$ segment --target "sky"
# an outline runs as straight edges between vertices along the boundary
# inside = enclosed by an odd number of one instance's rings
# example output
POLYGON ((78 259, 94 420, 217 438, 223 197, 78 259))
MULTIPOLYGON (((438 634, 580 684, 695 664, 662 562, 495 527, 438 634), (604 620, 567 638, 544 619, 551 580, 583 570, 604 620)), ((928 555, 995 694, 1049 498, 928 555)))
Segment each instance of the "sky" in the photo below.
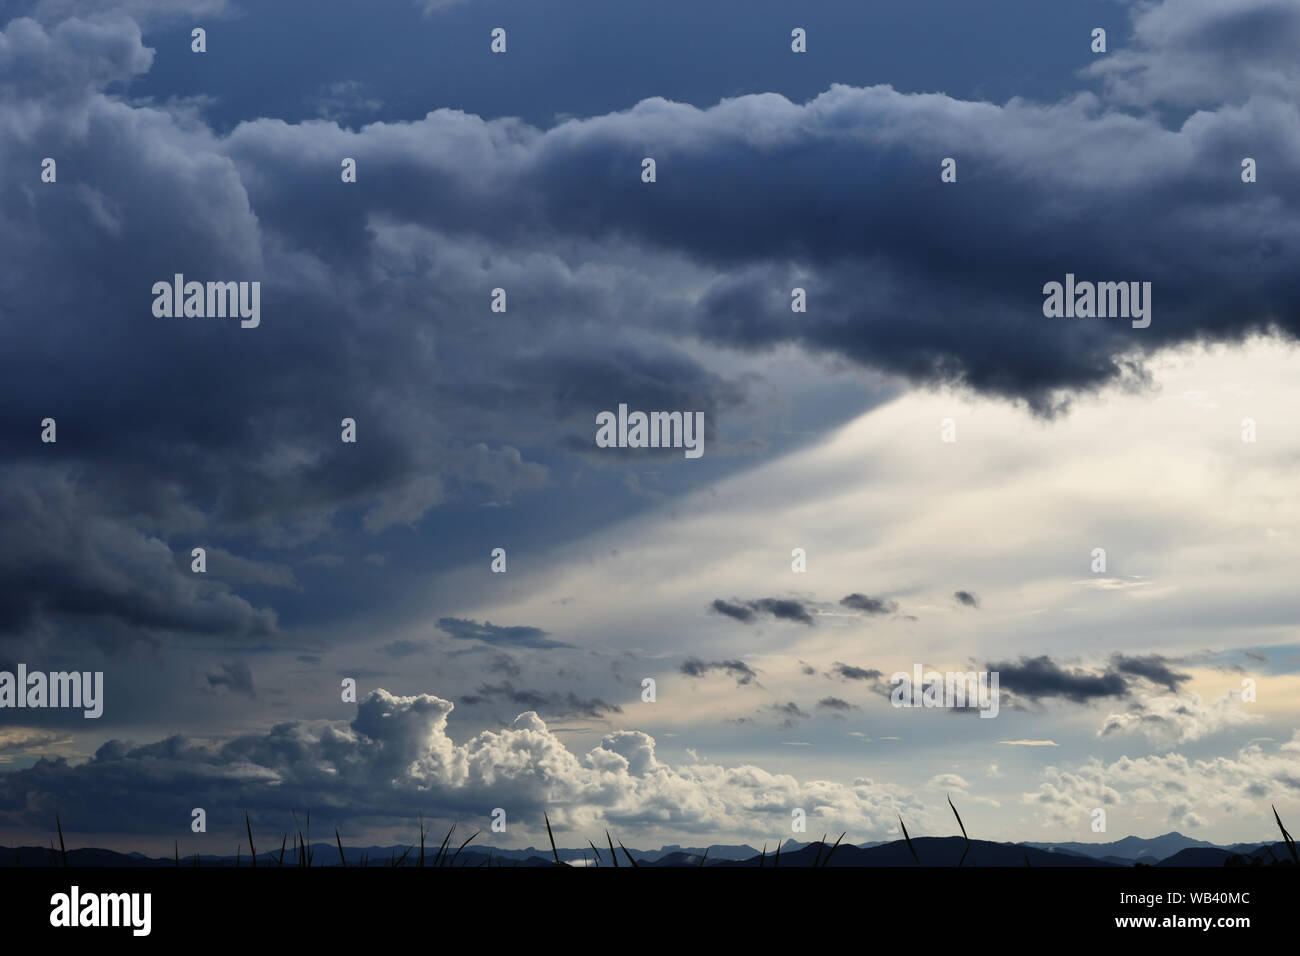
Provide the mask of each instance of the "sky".
POLYGON ((293 811, 354 844, 411 842, 420 820, 483 829, 483 845, 542 846, 545 813, 565 846, 611 831, 628 846, 751 844, 845 832, 849 842, 958 832, 947 797, 977 839, 1090 842, 1179 831, 1219 843, 1272 838, 1272 811, 1300 818, 1300 647, 1296 635, 1300 508, 1295 504, 1300 136, 1300 0, 1037 3, 785 4, 526 4, 505 0, 252 3, 235 0, 4 0, 0 19, 0 670, 103 672, 103 711, 0 708, 0 844, 47 843, 56 814, 72 846, 233 854, 248 814, 258 832, 287 832, 293 811), (999 713, 892 706, 890 675, 914 669, 998 674, 999 713), (703 414, 703 451, 600 447, 596 416, 619 407, 703 414), (259 281, 261 321, 156 315, 154 283, 259 281), (1150 321, 1045 315, 1045 285, 1081 281, 1150 283, 1150 321))

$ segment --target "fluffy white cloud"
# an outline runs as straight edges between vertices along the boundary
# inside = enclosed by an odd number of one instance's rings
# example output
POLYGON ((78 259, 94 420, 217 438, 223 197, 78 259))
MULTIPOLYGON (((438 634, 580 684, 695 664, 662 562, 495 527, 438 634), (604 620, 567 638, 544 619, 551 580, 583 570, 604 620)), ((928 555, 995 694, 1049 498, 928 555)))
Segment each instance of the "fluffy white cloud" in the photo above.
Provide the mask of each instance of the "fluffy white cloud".
POLYGON ((1241 708, 1240 693, 1229 692, 1204 704, 1199 694, 1189 693, 1164 695, 1140 700, 1128 711, 1108 714, 1098 736, 1114 734, 1140 733, 1158 745, 1175 745, 1198 739, 1226 728, 1239 726, 1262 719, 1241 708))
POLYGON ((754 836, 787 834, 792 810, 804 808, 810 827, 851 832, 857 840, 890 833, 900 812, 924 828, 929 813, 898 788, 858 777, 849 784, 772 773, 753 765, 725 766, 704 761, 670 767, 656 759, 654 738, 637 731, 614 731, 584 755, 573 754, 534 711, 521 714, 500 731, 483 731, 458 744, 448 735, 447 720, 454 704, 429 694, 399 698, 379 689, 359 703, 355 719, 347 726, 282 723, 267 733, 209 746, 177 737, 140 747, 112 741, 87 762, 76 766, 58 757, 0 777, 0 819, 17 826, 58 813, 70 828, 92 821, 97 829, 129 831, 149 817, 184 819, 189 807, 248 807, 265 819, 324 803, 332 819, 408 824, 419 812, 430 818, 488 818, 494 807, 505 808, 509 817, 534 825, 545 810, 556 828, 588 832, 607 825, 633 831, 652 825, 660 832, 754 836))
POLYGON ((1213 815, 1252 814, 1260 819, 1260 830, 1267 824, 1269 803, 1293 802, 1300 798, 1300 731, 1296 732, 1287 744, 1267 749, 1258 743, 1248 744, 1234 756, 1191 758, 1179 753, 1132 758, 1126 756, 1110 763, 1095 759, 1073 769, 1046 768, 1039 790, 1022 795, 1025 803, 1033 807, 1043 825, 1086 830, 1093 808, 1107 809, 1108 828, 1131 833, 1137 814, 1152 809, 1173 826, 1199 826, 1213 815))

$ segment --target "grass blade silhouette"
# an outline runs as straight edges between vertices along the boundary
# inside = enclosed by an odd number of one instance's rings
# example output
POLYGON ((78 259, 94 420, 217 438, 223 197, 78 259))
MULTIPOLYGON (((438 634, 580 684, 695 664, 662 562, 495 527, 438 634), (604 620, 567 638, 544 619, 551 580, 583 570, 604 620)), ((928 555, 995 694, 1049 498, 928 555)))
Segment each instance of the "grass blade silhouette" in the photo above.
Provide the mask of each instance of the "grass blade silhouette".
POLYGON ((593 842, 588 839, 588 842, 592 849, 595 856, 595 864, 598 868, 601 865, 600 862, 599 854, 595 847, 593 842))
POLYGON ((64 868, 68 868, 68 860, 61 825, 61 821, 56 813, 56 826, 58 830, 59 841, 62 864, 64 868))
POLYGON ((336 844, 340 858, 340 862, 342 867, 346 868, 347 864, 343 849, 341 845, 341 839, 337 827, 335 827, 336 839, 336 844))
POLYGON ((636 860, 632 857, 630 853, 622 843, 620 839, 619 846, 622 848, 625 855, 628 860, 633 867, 638 867, 639 865, 636 860))
POLYGON ((919 858, 910 839, 910 837, 900 814, 899 820, 907 847, 916 863, 920 865, 919 858))
POLYGON ((251 866, 255 868, 256 866, 256 853, 252 835, 251 832, 251 821, 250 823, 248 812, 245 812, 246 828, 250 843, 250 850, 251 866))
POLYGON ((830 849, 821 865, 824 867, 828 865, 831 857, 839 845, 842 840, 844 835, 847 835, 845 830, 830 849))
POLYGON ((481 833, 481 830, 477 830, 468 838, 464 841, 456 851, 451 858, 450 865, 454 866, 455 860, 461 851, 475 838, 481 833))
POLYGON ((441 844, 433 865, 436 867, 440 866, 445 853, 446 846, 447 846, 452 834, 456 828, 454 822, 441 844))
POLYGON ((1297 853, 1297 849, 1295 841, 1283 825, 1277 812, 1275 806, 1271 805, 1275 816, 1275 819, 1294 863, 1300 864, 1300 857, 1297 853))
POLYGON ((619 867, 618 857, 614 850, 612 838, 607 828, 606 833, 612 860, 615 868, 619 867))
POLYGON ((951 809, 955 815, 965 841, 965 848, 961 857, 957 865, 960 869, 970 849, 970 842, 965 830, 964 825, 949 796, 948 795, 947 799, 951 809))
POLYGON ((821 856, 825 846, 825 842, 826 834, 824 834, 822 839, 819 843, 817 852, 812 865, 815 869, 820 864, 821 856))
POLYGON ((548 838, 552 849, 554 861, 556 865, 562 865, 558 855, 549 822, 549 816, 544 812, 544 817, 548 834, 548 838))

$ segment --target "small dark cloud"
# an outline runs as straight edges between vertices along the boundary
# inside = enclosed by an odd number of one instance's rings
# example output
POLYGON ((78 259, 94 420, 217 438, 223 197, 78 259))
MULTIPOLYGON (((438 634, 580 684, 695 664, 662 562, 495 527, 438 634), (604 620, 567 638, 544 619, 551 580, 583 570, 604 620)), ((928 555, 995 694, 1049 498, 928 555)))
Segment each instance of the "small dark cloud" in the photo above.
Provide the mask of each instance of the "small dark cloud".
POLYGON ((792 599, 779 599, 765 598, 752 603, 756 608, 781 620, 788 620, 809 625, 813 625, 813 619, 803 603, 792 599))
POLYGON ((837 661, 833 665, 832 672, 843 679, 852 680, 877 681, 884 676, 881 671, 874 669, 867 669, 845 664, 837 661))
POLYGON ((812 676, 818 674, 816 668, 804 662, 800 661, 801 667, 801 672, 805 675, 812 676))
POLYGON ((544 630, 529 626, 496 626, 485 620, 482 624, 472 620, 446 617, 438 619, 437 627, 454 638, 465 640, 477 640, 493 645, 517 646, 538 649, 565 648, 573 645, 550 640, 544 630))
POLYGON ((801 710, 793 701, 782 704, 770 704, 763 710, 773 712, 781 718, 780 726, 784 729, 790 729, 796 726, 800 721, 810 718, 809 714, 801 710))
POLYGON ((702 677, 712 671, 719 670, 723 671, 735 678, 738 685, 745 685, 755 682, 757 675, 756 671, 740 660, 706 662, 696 658, 689 658, 680 665, 680 672, 686 676, 697 677, 702 677))
POLYGON ((1169 666, 1171 662, 1162 656, 1154 654, 1141 657, 1127 657, 1117 653, 1111 659, 1111 666, 1113 670, 1143 678, 1155 684, 1165 687, 1173 693, 1177 693, 1181 685, 1191 679, 1190 674, 1176 672, 1169 666))
POLYGON ((841 599, 839 603, 843 606, 863 612, 870 615, 881 615, 895 613, 898 609, 897 602, 868 596, 860 593, 853 593, 841 599))
POLYGON ((855 706, 844 700, 836 697, 826 697, 818 700, 817 707, 819 708, 836 711, 846 711, 851 709, 855 709, 855 706))
POLYGON ((222 663, 220 673, 210 673, 205 676, 206 685, 204 689, 212 693, 223 688, 232 693, 243 694, 251 698, 255 696, 252 674, 248 665, 242 662, 222 663))
POLYGON ((521 674, 521 669, 515 661, 507 655, 503 654, 498 654, 487 665, 487 671, 494 673, 499 673, 504 674, 510 677, 517 677, 521 674))
POLYGON ((1022 657, 1017 663, 994 663, 988 665, 988 669, 999 673, 1000 688, 1035 701, 1045 698, 1059 697, 1078 703, 1085 703, 1095 699, 1127 696, 1128 687, 1123 675, 1113 670, 1100 673, 1090 673, 1081 669, 1065 669, 1045 655, 1035 658, 1022 657))
POLYGON ((744 623, 751 623, 755 617, 754 613, 743 604, 728 602, 718 598, 711 605, 714 611, 744 623))
POLYGON ((522 689, 507 681, 495 685, 487 684, 479 686, 476 694, 461 696, 460 701, 468 706, 493 701, 504 701, 514 706, 538 712, 541 716, 556 717, 580 717, 599 718, 609 714, 622 713, 621 707, 606 702, 598 698, 582 699, 572 692, 562 693, 522 689))
POLYGON ((734 598, 730 601, 719 599, 712 602, 711 608, 716 612, 744 623, 751 623, 760 615, 767 615, 777 619, 811 625, 815 622, 805 603, 794 599, 766 598, 744 601, 734 598))
POLYGON ((978 609, 980 606, 980 600, 978 596, 971 592, 964 590, 959 590, 953 593, 954 599, 964 606, 970 607, 978 609))

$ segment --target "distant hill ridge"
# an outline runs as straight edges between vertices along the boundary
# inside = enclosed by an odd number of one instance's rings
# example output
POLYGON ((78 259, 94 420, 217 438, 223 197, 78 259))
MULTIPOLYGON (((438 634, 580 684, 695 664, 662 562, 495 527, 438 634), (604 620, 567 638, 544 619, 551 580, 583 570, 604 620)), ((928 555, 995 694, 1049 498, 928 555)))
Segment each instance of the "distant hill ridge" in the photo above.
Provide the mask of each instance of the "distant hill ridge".
MULTIPOLYGON (((1286 844, 1267 841, 1221 846, 1173 831, 1153 838, 1126 837, 1107 843, 970 841, 969 850, 963 837, 914 837, 915 860, 905 840, 842 844, 831 851, 831 842, 800 842, 790 838, 780 845, 779 860, 775 844, 762 851, 747 844, 686 847, 674 844, 655 850, 627 850, 639 865, 666 867, 703 865, 752 867, 772 865, 807 866, 817 865, 874 867, 911 866, 956 866, 966 852, 964 866, 1009 866, 1080 867, 1149 865, 1158 866, 1201 866, 1250 865, 1257 858, 1266 863, 1289 858, 1286 844)), ((498 865, 550 866, 555 864, 550 848, 501 849, 481 847, 462 849, 456 860, 456 866, 498 865)), ((66 851, 69 867, 141 867, 176 866, 175 858, 158 858, 97 848, 82 848, 66 851)), ((16 848, 0 847, 0 867, 62 865, 58 852, 46 847, 29 846, 16 848)), ((409 849, 401 846, 343 847, 342 854, 348 865, 388 866, 409 849)), ((315 843, 311 849, 315 865, 339 866, 339 848, 333 843, 315 843)), ((567 865, 594 865, 592 848, 558 849, 555 854, 567 865)), ((238 856, 199 855, 199 866, 249 866, 252 860, 245 854, 238 856)), ((258 866, 278 865, 279 850, 257 854, 258 866)), ((599 850, 597 864, 611 866, 608 849, 599 850)), ((403 866, 417 865, 417 855, 407 852, 403 866)), ((180 859, 181 866, 195 866, 194 854, 180 859)), ((284 866, 297 865, 292 851, 285 854, 284 866)), ((433 863, 435 848, 426 848, 426 866, 433 863)), ((621 849, 618 865, 631 865, 621 849)))

